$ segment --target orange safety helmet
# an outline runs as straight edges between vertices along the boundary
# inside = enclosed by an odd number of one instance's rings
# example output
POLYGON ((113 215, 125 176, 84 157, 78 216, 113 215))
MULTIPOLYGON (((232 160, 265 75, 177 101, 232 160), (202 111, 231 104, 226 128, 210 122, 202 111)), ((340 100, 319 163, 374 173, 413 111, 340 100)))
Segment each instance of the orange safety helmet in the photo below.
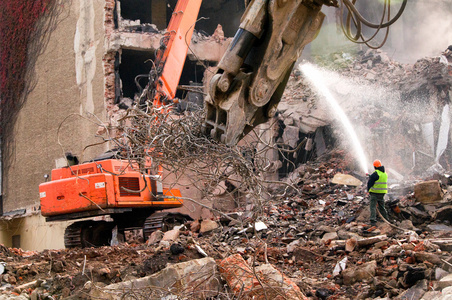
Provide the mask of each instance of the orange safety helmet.
POLYGON ((381 161, 377 159, 377 161, 376 159, 373 163, 373 165, 375 168, 379 167, 383 166, 382 165, 381 161))

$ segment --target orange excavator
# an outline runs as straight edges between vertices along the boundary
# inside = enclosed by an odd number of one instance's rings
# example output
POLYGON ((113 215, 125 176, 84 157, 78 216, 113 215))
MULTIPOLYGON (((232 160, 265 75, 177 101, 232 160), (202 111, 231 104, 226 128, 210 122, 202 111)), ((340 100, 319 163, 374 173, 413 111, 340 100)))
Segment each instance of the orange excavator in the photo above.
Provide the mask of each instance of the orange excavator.
MULTIPOLYGON (((66 228, 64 239, 66 248, 108 245, 112 238, 112 230, 116 227, 117 232, 121 233, 129 229, 143 229, 143 234, 146 239, 152 231, 162 228, 163 224, 169 224, 182 223, 189 216, 157 212, 165 209, 181 207, 183 203, 180 191, 176 189, 164 189, 161 180, 161 167, 156 174, 141 174, 138 167, 130 164, 127 160, 111 159, 101 159, 90 162, 51 170, 51 182, 42 183, 39 187, 41 206, 41 214, 46 217, 46 221, 64 221, 101 216, 109 216, 108 221, 102 220, 91 220, 77 221, 66 228)), ((191 39, 202 0, 179 0, 155 58, 157 74, 149 74, 150 82, 141 96, 153 100, 154 105, 161 105, 167 99, 174 99, 188 50, 188 43, 191 39)))
MULTIPOLYGON (((338 6, 338 0, 251 0, 246 2, 247 6, 239 28, 210 81, 205 102, 206 119, 203 126, 205 134, 226 144, 234 145, 248 132, 273 116, 279 103, 291 72, 305 45, 311 42, 320 30, 324 17, 321 9, 323 5, 338 6)), ((109 221, 77 221, 67 228, 65 234, 65 247, 79 247, 109 245, 114 227, 120 232, 130 228, 142 228, 145 238, 153 231, 166 223, 183 222, 185 217, 177 214, 168 214, 161 210, 183 206, 181 192, 176 189, 164 189, 161 180, 161 173, 143 175, 129 162, 116 159, 105 159, 53 170, 50 181, 40 185, 41 213, 50 221, 73 220, 109 214, 109 221)), ((150 100, 157 106, 171 102, 175 95, 202 0, 179 0, 156 56, 156 67, 149 73, 149 83, 141 94, 139 104, 150 100)), ((392 20, 376 26, 380 29, 393 24, 392 20)), ((353 6, 355 0, 341 0, 345 5, 353 6)), ((353 16, 353 22, 357 22, 363 18, 359 14, 353 16)))

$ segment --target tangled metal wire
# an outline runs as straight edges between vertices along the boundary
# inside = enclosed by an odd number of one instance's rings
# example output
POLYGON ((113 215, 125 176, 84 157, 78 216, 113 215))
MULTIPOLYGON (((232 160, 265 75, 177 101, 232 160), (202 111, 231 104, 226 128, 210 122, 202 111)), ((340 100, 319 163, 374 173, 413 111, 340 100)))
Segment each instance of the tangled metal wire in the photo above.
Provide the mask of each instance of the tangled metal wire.
MULTIPOLYGON (((129 108, 114 131, 120 131, 120 135, 112 140, 120 150, 120 158, 128 160, 131 165, 139 166, 140 172, 150 174, 158 174, 158 166, 164 169, 162 182, 172 188, 183 185, 188 185, 200 191, 203 198, 211 199, 220 193, 229 195, 238 200, 239 196, 245 194, 255 205, 256 209, 261 209, 265 201, 276 196, 269 190, 269 186, 281 185, 283 193, 290 188, 297 188, 286 183, 265 180, 264 175, 270 170, 275 171, 274 161, 267 157, 268 151, 272 151, 277 148, 264 144, 259 134, 255 133, 254 137, 236 146, 228 146, 211 139, 204 134, 202 129, 204 117, 202 110, 180 114, 176 114, 170 106, 154 106, 148 102, 146 109, 136 108, 129 108), (261 145, 258 151, 257 144, 261 145)), ((285 151, 278 147, 279 151, 285 151)))

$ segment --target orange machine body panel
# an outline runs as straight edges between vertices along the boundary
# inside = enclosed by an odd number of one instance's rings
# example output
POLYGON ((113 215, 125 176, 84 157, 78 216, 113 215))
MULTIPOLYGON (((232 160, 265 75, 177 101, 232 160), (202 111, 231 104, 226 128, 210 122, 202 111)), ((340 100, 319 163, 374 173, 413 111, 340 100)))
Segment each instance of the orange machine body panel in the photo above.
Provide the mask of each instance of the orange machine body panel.
MULTIPOLYGON (((157 62, 163 66, 163 72, 156 83, 158 87, 157 89, 164 93, 169 99, 173 99, 175 96, 189 48, 189 46, 202 2, 202 0, 179 0, 176 5, 173 15, 168 25, 166 35, 168 39, 165 50, 157 52, 157 62)), ((158 94, 154 101, 154 105, 162 105, 161 100, 158 94)))
POLYGON ((138 208, 142 207, 149 208, 162 209, 179 207, 183 205, 179 189, 163 189, 158 177, 148 175, 144 176, 133 169, 127 161, 111 159, 101 161, 81 164, 52 170, 51 182, 42 183, 39 187, 41 206, 41 212, 43 216, 51 216, 83 212, 109 208, 138 208))

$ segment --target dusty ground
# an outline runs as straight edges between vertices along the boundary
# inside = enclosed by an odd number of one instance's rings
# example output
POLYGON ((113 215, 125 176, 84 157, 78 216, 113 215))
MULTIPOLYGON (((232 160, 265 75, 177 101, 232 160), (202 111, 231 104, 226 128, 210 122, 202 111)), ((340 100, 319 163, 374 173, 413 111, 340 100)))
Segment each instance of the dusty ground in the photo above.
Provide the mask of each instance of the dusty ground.
MULTIPOLYGON (((234 221, 219 217, 213 219, 219 227, 201 234, 196 224, 186 224, 178 239, 168 244, 146 244, 135 236, 129 236, 127 242, 117 246, 81 249, 49 250, 38 253, 0 247, 0 262, 4 262, 5 269, 0 278, 1 297, 21 299, 90 299, 90 291, 94 288, 144 277, 160 271, 168 265, 204 257, 194 246, 199 245, 208 255, 218 261, 238 252, 252 267, 268 262, 293 280, 309 299, 361 299, 383 297, 406 299, 419 299, 426 293, 441 293, 440 279, 452 271, 452 242, 441 247, 434 243, 439 240, 446 241, 452 236, 450 197, 447 192, 443 199, 431 205, 422 205, 414 196, 413 185, 421 179, 412 173, 409 181, 401 182, 388 199, 391 221, 399 230, 382 222, 371 232, 366 231, 368 219, 368 200, 364 185, 357 187, 331 183, 337 173, 351 174, 365 183, 366 179, 353 172, 356 168, 351 157, 344 152, 329 149, 320 159, 298 167, 289 177, 299 189, 262 204, 251 201, 230 214, 234 221), (336 263, 347 257, 346 269, 338 275, 333 273, 336 263), (257 222, 263 222, 267 228, 256 232, 253 226, 257 222), (382 238, 366 243, 362 242, 376 235, 382 238), (358 242, 362 243, 354 247, 346 246, 358 242), (394 204, 401 210, 396 210, 394 204)), ((404 86, 410 83, 437 95, 437 103, 445 100, 440 90, 450 82, 450 71, 435 59, 423 59, 411 68, 392 62, 383 53, 370 51, 362 54, 353 63, 339 55, 335 55, 333 69, 341 69, 342 74, 365 78, 369 81, 385 80, 399 86, 408 96, 410 89, 404 86), (442 76, 430 76, 432 72, 442 76), (419 85, 425 79, 427 84, 419 85)), ((304 99, 307 104, 316 104, 311 93, 307 93, 295 74, 289 84, 285 97, 294 101, 304 99)), ((432 179, 439 180, 445 192, 451 183, 447 174, 422 176, 423 180, 432 179)), ((223 281, 221 294, 216 299, 238 299, 223 281)), ((282 191, 275 187, 274 195, 282 191)))
MULTIPOLYGON (((443 224, 448 222, 433 219, 420 223, 412 215, 391 213, 392 222, 399 225, 403 222, 416 232, 411 235, 382 223, 371 234, 365 231, 368 215, 365 188, 332 184, 331 180, 338 171, 347 172, 347 159, 338 152, 325 162, 312 163, 298 168, 299 180, 298 184, 304 192, 300 194, 288 194, 285 198, 266 204, 259 215, 249 205, 241 211, 246 218, 231 214, 238 222, 232 222, 223 218, 215 219, 219 227, 209 232, 201 233, 195 224, 187 224, 176 241, 166 244, 148 245, 138 241, 136 235, 128 236, 128 242, 117 246, 96 248, 55 250, 36 253, 1 247, 0 260, 6 263, 5 272, 0 276, 3 294, 9 297, 20 294, 23 299, 90 299, 89 294, 94 285, 98 287, 148 276, 164 269, 167 265, 204 257, 193 247, 196 243, 211 257, 218 261, 238 252, 251 266, 262 264, 266 261, 291 278, 310 299, 362 299, 383 296, 395 297, 410 289, 420 280, 425 280, 433 290, 436 269, 448 268, 447 264, 437 260, 448 261, 451 257, 449 252, 440 250, 427 241, 431 238, 443 238, 451 236, 445 231, 433 231, 427 228, 427 224, 443 224), (349 283, 344 275, 333 276, 333 268, 343 257, 348 257, 347 268, 357 268, 375 260, 376 266, 371 277, 359 278, 349 283), (387 235, 382 240, 347 250, 342 242, 349 241, 353 236, 364 239, 375 235, 387 235), (252 227, 243 232, 239 231, 256 221, 262 221, 268 228, 257 233, 252 227), (422 276, 411 281, 406 267, 422 268, 422 276), (430 253, 434 258, 418 258, 418 253, 430 253), (392 254, 385 253, 395 247, 402 247, 392 254), (167 247, 177 243, 178 249, 167 247), (332 232, 334 236, 326 236, 332 232)), ((413 206, 412 192, 399 197, 401 209, 413 206)))

